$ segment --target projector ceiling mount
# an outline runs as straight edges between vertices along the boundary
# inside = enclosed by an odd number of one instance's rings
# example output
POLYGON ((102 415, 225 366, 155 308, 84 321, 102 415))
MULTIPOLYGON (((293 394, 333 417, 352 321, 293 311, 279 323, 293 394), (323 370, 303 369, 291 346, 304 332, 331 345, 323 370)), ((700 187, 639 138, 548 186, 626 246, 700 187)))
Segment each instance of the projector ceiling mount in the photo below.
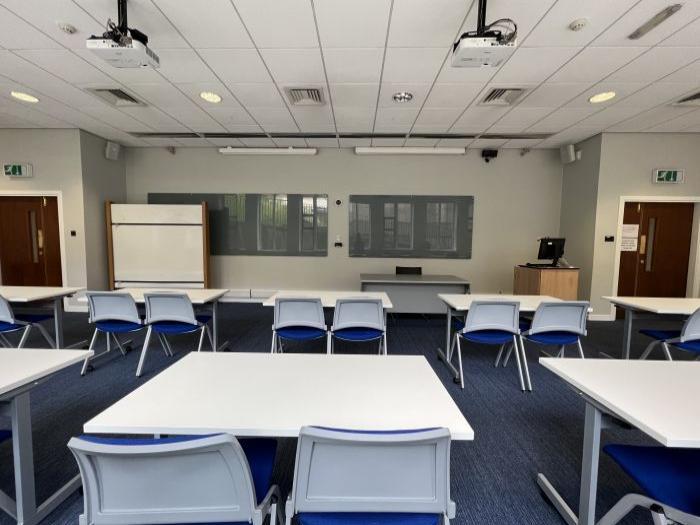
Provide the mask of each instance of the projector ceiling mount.
POLYGON ((134 28, 129 28, 128 23, 127 0, 117 0, 118 12, 118 26, 109 18, 106 25, 107 30, 102 36, 106 39, 110 39, 121 45, 127 45, 131 44, 133 38, 145 46, 148 44, 148 36, 134 28))

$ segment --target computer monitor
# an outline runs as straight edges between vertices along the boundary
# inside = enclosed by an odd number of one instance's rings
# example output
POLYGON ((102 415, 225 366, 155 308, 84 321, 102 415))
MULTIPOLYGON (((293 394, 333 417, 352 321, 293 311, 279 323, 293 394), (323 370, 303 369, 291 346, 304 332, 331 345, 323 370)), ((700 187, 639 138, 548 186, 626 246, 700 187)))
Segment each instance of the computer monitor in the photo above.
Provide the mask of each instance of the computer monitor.
POLYGON ((552 266, 556 266, 560 258, 563 256, 564 252, 565 238, 541 238, 538 253, 538 259, 552 259, 552 266))

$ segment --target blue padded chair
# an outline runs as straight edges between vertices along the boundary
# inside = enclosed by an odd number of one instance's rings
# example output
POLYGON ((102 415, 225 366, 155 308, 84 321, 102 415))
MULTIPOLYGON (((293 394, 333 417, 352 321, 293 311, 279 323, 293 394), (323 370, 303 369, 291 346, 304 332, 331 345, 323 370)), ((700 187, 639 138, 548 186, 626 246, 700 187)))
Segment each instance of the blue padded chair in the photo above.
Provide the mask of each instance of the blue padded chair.
POLYGON ((126 356, 126 349, 119 338, 119 334, 126 334, 140 331, 145 328, 134 300, 131 295, 124 293, 102 292, 86 292, 88 302, 89 314, 89 323, 94 324, 95 328, 89 347, 93 351, 100 332, 106 334, 106 350, 91 357, 86 358, 81 371, 81 376, 86 374, 90 361, 111 351, 112 347, 112 340, 117 346, 122 354, 126 356))
POLYGON ((211 436, 184 436, 159 439, 120 439, 86 436, 71 439, 68 444, 77 461, 81 473, 84 496, 84 512, 79 519, 80 525, 127 525, 152 523, 167 524, 209 523, 242 525, 246 524, 261 525, 269 514, 271 525, 284 521, 278 486, 271 484, 277 441, 269 439, 236 440, 232 435, 220 434, 211 436))
POLYGON ((455 327, 462 326, 454 334, 450 352, 450 359, 453 354, 456 345, 459 365, 461 387, 464 388, 464 379, 461 350, 461 340, 482 344, 500 346, 499 355, 508 346, 512 346, 515 350, 521 390, 526 391, 530 386, 529 372, 526 362, 523 362, 524 356, 520 347, 519 337, 520 333, 519 324, 519 302, 505 301, 489 300, 491 301, 472 301, 464 323, 458 322, 455 327), (528 388, 523 378, 523 373, 527 379, 528 388))
POLYGON ((382 299, 354 298, 346 298, 336 300, 333 324, 331 328, 329 340, 330 346, 329 353, 334 353, 334 339, 352 342, 367 342, 378 341, 380 354, 387 355, 386 327, 382 299))
POLYGON ((4 297, 0 296, 0 345, 6 347, 16 347, 7 339, 6 334, 21 332, 21 338, 16 348, 23 348, 26 342, 32 327, 37 327, 44 338, 52 349, 56 347, 55 341, 51 337, 46 330, 40 323, 52 317, 51 315, 35 314, 14 314, 14 313, 8 301, 4 297))
MULTIPOLYGON (((274 319, 272 331, 271 353, 282 352, 283 348, 282 342, 286 340, 293 341, 309 341, 329 337, 324 315, 322 303, 320 298, 296 297, 276 297, 274 309, 274 319)), ((330 344, 327 343, 327 352, 330 352, 330 344)))
POLYGON ((652 338, 653 340, 641 355, 640 359, 646 359, 658 344, 660 345, 667 360, 672 360, 669 346, 693 353, 697 355, 696 359, 700 359, 700 309, 698 309, 686 320, 681 331, 646 329, 639 330, 641 333, 652 338))
POLYGON ((603 516, 597 525, 614 525, 624 518, 632 509, 638 506, 648 509, 651 513, 655 525, 666 525, 670 520, 675 523, 690 525, 700 525, 700 449, 691 449, 611 444, 604 447, 604 451, 637 483, 644 494, 627 494, 603 516))
POLYGON ((319 427, 303 427, 300 432, 297 448, 293 487, 286 503, 286 524, 291 525, 293 517, 299 525, 445 525, 455 516, 455 504, 450 498, 450 433, 444 428, 397 431, 378 431, 344 430, 319 427))
POLYGON ((545 346, 555 346, 559 348, 557 357, 565 357, 565 347, 573 344, 577 345, 579 357, 584 358, 585 356, 582 348, 581 337, 587 335, 586 324, 589 306, 589 301, 560 301, 558 302, 544 302, 540 304, 535 313, 531 325, 521 335, 526 341, 545 346))
POLYGON ((156 333, 166 354, 172 356, 173 352, 167 337, 171 335, 191 334, 196 332, 200 332, 197 351, 201 351, 205 335, 208 336, 212 351, 216 351, 207 324, 211 319, 211 315, 195 315, 193 306, 187 294, 179 293, 159 292, 144 294, 146 309, 146 323, 148 327, 137 369, 136 376, 140 378, 148 350, 152 333, 156 333))

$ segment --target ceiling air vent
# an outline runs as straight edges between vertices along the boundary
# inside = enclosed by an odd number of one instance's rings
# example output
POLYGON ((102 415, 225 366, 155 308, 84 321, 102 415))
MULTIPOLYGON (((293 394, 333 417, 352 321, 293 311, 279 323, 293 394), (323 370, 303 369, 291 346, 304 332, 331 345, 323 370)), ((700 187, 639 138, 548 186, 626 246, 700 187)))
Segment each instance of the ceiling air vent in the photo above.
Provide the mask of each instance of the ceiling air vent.
POLYGON ((325 102, 322 89, 314 88, 285 88, 285 91, 290 102, 293 106, 321 106, 325 104, 325 102))
POLYGON ((524 94, 525 89, 519 88, 494 88, 482 99, 479 105, 486 106, 510 106, 524 94))
POLYGON ((686 96, 675 102, 671 105, 677 106, 681 106, 700 107, 700 92, 696 92, 696 93, 686 96))
POLYGON ((109 104, 117 107, 144 106, 145 104, 134 96, 119 88, 89 88, 86 90, 109 104))

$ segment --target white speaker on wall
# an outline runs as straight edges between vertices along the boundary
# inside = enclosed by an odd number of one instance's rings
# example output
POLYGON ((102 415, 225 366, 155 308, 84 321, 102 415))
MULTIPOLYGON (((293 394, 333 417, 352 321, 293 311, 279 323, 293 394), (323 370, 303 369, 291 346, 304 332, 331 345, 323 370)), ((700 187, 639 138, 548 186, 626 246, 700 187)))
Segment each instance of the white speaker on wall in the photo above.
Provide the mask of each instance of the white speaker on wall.
POLYGON ((560 156, 562 164, 569 164, 581 159, 581 150, 576 150, 574 144, 568 144, 560 147, 560 156))
POLYGON ((111 141, 107 141, 105 148, 105 157, 106 159, 115 161, 119 159, 120 152, 121 148, 120 144, 111 141))

